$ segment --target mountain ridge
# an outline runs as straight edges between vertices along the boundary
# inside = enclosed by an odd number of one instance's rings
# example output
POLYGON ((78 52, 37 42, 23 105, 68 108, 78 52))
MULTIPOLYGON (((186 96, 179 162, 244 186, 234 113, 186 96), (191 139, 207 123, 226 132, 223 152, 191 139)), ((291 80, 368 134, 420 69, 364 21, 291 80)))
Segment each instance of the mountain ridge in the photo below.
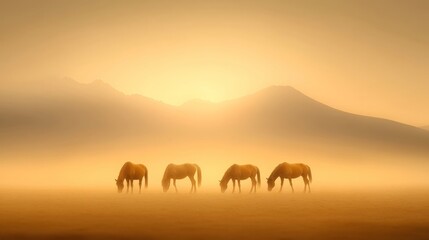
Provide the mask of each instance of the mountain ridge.
POLYGON ((163 142, 176 141, 180 142, 209 140, 225 144, 233 139, 237 141, 278 142, 300 141, 304 144, 309 141, 318 142, 346 143, 351 147, 390 149, 416 149, 416 151, 427 151, 429 147, 429 132, 419 128, 391 120, 355 114, 339 110, 319 102, 290 86, 271 86, 242 97, 217 103, 198 100, 178 107, 139 95, 128 95, 99 80, 88 84, 82 84, 68 80, 63 83, 46 83, 45 90, 41 87, 34 96, 27 98, 32 91, 19 95, 18 104, 10 101, 0 101, 0 129, 4 133, 0 138, 0 142, 12 144, 10 140, 33 142, 37 138, 41 143, 45 139, 54 139, 60 143, 70 143, 71 139, 78 139, 84 144, 106 141, 127 141, 131 139, 139 139, 146 142, 152 139, 163 142))

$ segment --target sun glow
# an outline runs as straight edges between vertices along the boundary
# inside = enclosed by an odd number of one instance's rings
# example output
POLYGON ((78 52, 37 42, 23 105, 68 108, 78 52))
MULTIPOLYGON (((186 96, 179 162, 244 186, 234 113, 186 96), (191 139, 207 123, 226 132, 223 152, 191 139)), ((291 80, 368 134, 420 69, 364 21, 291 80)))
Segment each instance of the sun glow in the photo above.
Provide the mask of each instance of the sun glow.
MULTIPOLYGON (((238 67, 234 70, 227 62, 211 63, 197 63, 191 62, 185 65, 183 60, 178 59, 174 61, 166 60, 163 64, 156 66, 150 67, 151 71, 149 75, 145 76, 141 76, 141 72, 136 70, 127 75, 127 79, 134 79, 127 89, 122 87, 127 94, 137 93, 174 105, 180 105, 192 99, 199 99, 212 102, 219 102, 241 96, 260 89, 266 87, 266 83, 255 81, 257 75, 252 72, 248 72, 238 67), (141 79, 152 78, 150 82, 141 79), (168 69, 168 71, 162 71, 162 69, 168 69)), ((121 89, 121 82, 111 84, 121 89)))

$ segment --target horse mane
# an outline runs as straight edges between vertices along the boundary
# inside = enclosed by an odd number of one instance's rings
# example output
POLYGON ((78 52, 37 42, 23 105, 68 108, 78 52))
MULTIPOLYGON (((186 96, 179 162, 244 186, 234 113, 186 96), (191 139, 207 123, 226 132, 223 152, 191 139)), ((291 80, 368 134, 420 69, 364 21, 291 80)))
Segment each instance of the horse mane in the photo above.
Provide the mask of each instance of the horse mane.
POLYGON ((224 174, 224 175, 220 181, 222 182, 226 181, 227 184, 231 178, 230 173, 231 170, 234 165, 230 167, 229 167, 225 173, 224 174))
POLYGON ((269 179, 275 180, 277 178, 279 169, 283 163, 281 164, 279 164, 272 172, 269 177, 269 179))
POLYGON ((117 180, 120 182, 123 182, 125 177, 126 177, 125 174, 126 171, 129 166, 129 165, 133 164, 131 162, 128 162, 124 163, 124 164, 120 170, 117 180))
POLYGON ((169 171, 169 167, 174 164, 169 164, 165 170, 162 180, 162 184, 163 183, 168 179, 170 179, 168 177, 169 171))

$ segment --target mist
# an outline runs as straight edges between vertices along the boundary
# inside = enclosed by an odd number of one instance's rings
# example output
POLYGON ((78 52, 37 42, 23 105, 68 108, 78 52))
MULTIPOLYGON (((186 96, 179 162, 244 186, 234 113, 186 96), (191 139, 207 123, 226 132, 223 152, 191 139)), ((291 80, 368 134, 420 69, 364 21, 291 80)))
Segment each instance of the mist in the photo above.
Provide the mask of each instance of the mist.
POLYGON ((276 1, 97 1, 14 1, 0 0, 0 239, 344 239, 429 239, 429 133, 428 88, 428 2, 418 0, 404 1, 276 1), (201 168, 202 185, 191 191, 200 172, 201 168), (148 187, 139 188, 140 180, 148 181, 148 187))
POLYGON ((354 234, 352 238, 399 238, 403 236, 425 239, 428 235, 427 207, 429 131, 396 121, 344 112, 326 105, 290 86, 271 86, 242 97, 218 103, 194 100, 182 106, 173 106, 139 95, 126 95, 100 80, 89 84, 82 84, 70 79, 38 81, 36 85, 24 85, 2 89, 0 111, 1 144, 0 159, 1 190, 0 209, 5 217, 0 220, 0 237, 6 239, 82 238, 103 239, 119 239, 141 237, 160 239, 184 238, 191 239, 235 238, 243 235, 242 228, 253 227, 244 234, 248 238, 276 238, 285 235, 310 239, 317 235, 323 239, 354 234), (260 169, 261 185, 254 194, 249 194, 252 182, 248 179, 241 180, 241 192, 232 193, 232 181, 224 194, 220 192, 219 182, 226 170, 233 164, 252 164, 260 169), (279 178, 269 193, 266 180, 277 165, 284 162, 307 164, 312 171, 311 193, 304 193, 304 182, 302 177, 292 179, 294 193, 287 179, 281 193, 279 178), (198 164, 202 172, 202 183, 195 194, 190 194, 191 181, 187 178, 177 180, 177 194, 172 186, 165 194, 161 184, 166 166, 171 163, 177 164, 190 163, 198 164), (116 183, 122 166, 128 161, 146 166, 148 170, 148 188, 143 187, 140 194, 137 179, 132 190, 118 193, 116 183))

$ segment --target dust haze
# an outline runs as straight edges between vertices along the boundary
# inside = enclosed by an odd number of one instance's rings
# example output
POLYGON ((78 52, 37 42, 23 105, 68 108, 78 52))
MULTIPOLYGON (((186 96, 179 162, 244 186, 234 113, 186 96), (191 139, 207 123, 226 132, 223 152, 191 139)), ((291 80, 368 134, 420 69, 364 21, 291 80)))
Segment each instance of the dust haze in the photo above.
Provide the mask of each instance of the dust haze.
MULTIPOLYGON (((195 100, 178 107, 173 106, 137 95, 125 95, 100 80, 90 84, 81 84, 69 79, 16 84, 2 89, 1 124, 2 133, 0 140, 5 147, 1 152, 1 174, 14 181, 1 182, 2 187, 11 188, 18 186, 28 188, 95 188, 110 189, 123 163, 127 161, 146 164, 150 173, 149 191, 159 191, 163 171, 169 163, 198 163, 203 171, 203 188, 199 191, 218 191, 218 181, 231 164, 254 164, 260 168, 264 180, 280 162, 302 162, 311 166, 315 175, 314 191, 322 189, 414 188, 426 186, 427 155, 429 151, 429 131, 393 121, 347 113, 322 104, 291 87, 272 86, 240 98, 219 103, 213 103, 195 100), (14 179, 16 172, 23 174, 27 177, 14 179)), ((183 180, 178 184, 189 185, 189 181, 183 180)), ((302 184, 301 179, 295 179, 296 185, 302 184)))
POLYGON ((294 238, 315 238, 347 237, 351 239, 372 238, 424 238, 428 236, 429 214, 428 202, 427 159, 429 148, 429 132, 423 129, 384 119, 357 115, 334 109, 311 98, 293 87, 273 86, 237 99, 216 103, 195 100, 178 107, 169 105, 137 95, 129 96, 100 81, 89 84, 81 84, 70 79, 39 81, 36 86, 24 85, 2 89, 1 114, 2 146, 0 168, 2 193, 0 204, 3 215, 0 236, 5 239, 64 238, 119 239, 141 237, 152 239, 184 239, 219 238, 234 239, 239 235, 252 239, 289 237, 294 238), (278 194, 280 179, 272 192, 268 192, 265 180, 277 165, 283 162, 301 162, 310 166, 313 172, 312 193, 303 194, 304 184, 302 178, 293 179, 295 194, 287 182, 282 192, 278 194), (162 193, 161 181, 165 167, 170 163, 196 163, 202 168, 202 184, 195 194, 188 194, 191 184, 188 178, 177 181, 178 194, 172 189, 166 193, 162 193), (220 193, 219 181, 228 167, 233 164, 253 164, 260 168, 262 183, 254 195, 248 193, 251 187, 250 179, 241 181, 242 194, 231 193, 231 181, 225 194, 220 193), (148 167, 149 187, 138 194, 138 184, 135 180, 134 193, 116 193, 115 179, 125 161, 144 164, 148 167))
POLYGON ((275 1, 111 1, 16 1, 2 0, 0 7, 0 239, 378 239, 429 239, 429 171, 428 50, 428 2, 419 0, 401 1, 275 1), (177 191, 172 187, 164 194, 161 183, 166 167, 170 164, 192 163, 201 167, 202 184, 191 194, 191 179, 177 179, 177 191), (220 181, 230 166, 251 164, 252 174, 260 172, 261 184, 254 193, 249 193, 252 186, 250 178, 240 180, 242 193, 232 193, 233 181, 229 181, 227 191, 221 194, 220 181), (144 164, 148 171, 148 187, 139 192, 138 180, 134 180, 133 190, 118 192, 116 181, 125 162, 144 164), (276 179, 274 189, 269 192, 267 181, 275 168, 284 162, 305 164, 307 173, 311 170, 311 193, 304 193, 306 175, 298 172, 300 177, 285 180, 280 193, 281 179, 276 179))

